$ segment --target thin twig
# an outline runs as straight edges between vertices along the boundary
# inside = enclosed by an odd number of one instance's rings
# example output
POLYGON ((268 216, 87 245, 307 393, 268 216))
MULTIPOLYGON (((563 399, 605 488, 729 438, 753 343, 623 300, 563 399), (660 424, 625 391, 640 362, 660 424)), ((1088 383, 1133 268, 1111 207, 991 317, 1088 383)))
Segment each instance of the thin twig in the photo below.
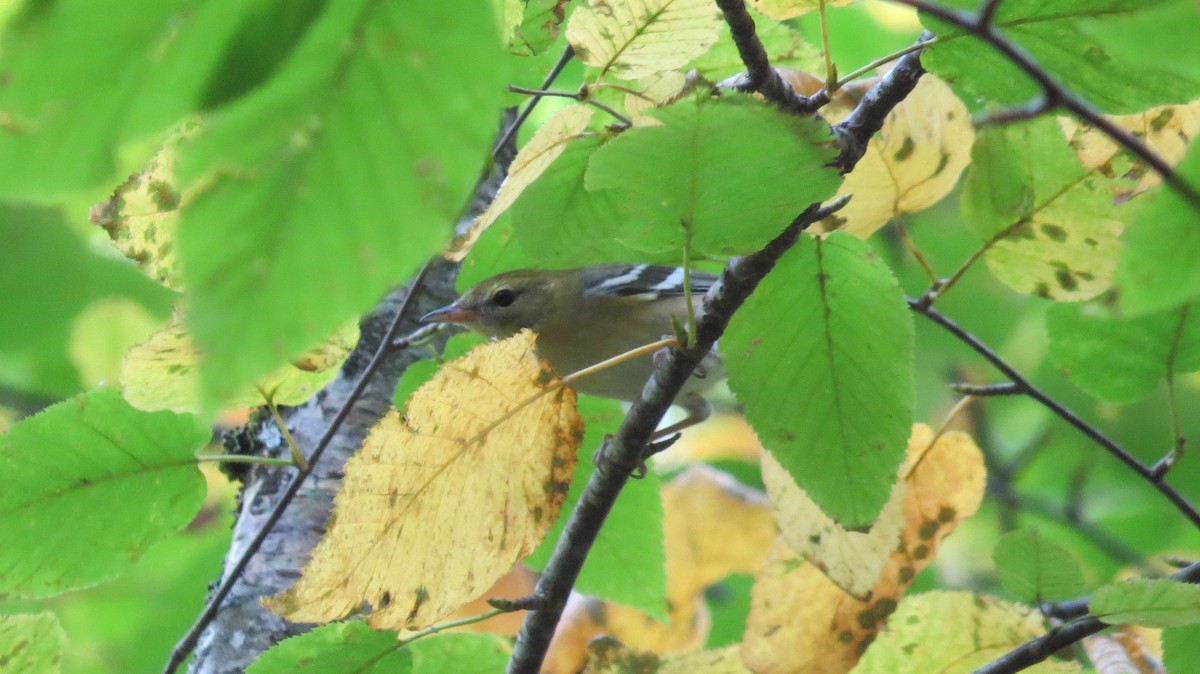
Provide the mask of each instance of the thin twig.
POLYGON ((981 385, 966 383, 954 383, 950 385, 952 389, 959 393, 966 394, 977 397, 990 397, 1020 395, 1024 393, 1023 388, 1012 382, 1004 382, 1000 383, 981 385))
MULTIPOLYGON (((535 95, 520 112, 516 119, 507 127, 493 146, 492 155, 493 161, 503 149, 511 141, 513 137, 528 118, 541 99, 541 95, 535 95)), ((544 90, 551 86, 574 56, 573 46, 567 44, 558 60, 544 79, 540 88, 544 90)))
POLYGON ((938 42, 938 38, 930 36, 928 39, 924 39, 900 50, 874 60, 839 78, 836 84, 835 90, 842 88, 852 81, 864 76, 887 64, 892 62, 906 55, 923 49, 938 42))
POLYGON ((174 648, 163 670, 164 674, 172 674, 195 647, 201 634, 215 617, 222 603, 238 581, 251 560, 293 500, 305 479, 310 475, 327 448, 391 350, 390 344, 420 291, 421 285, 431 265, 427 262, 415 276, 409 291, 385 332, 379 346, 330 422, 327 429, 308 458, 308 469, 299 471, 289 484, 265 522, 247 546, 245 551, 213 592, 197 620, 174 648))
POLYGON ((1100 131, 1151 168, 1196 210, 1200 212, 1200 191, 1180 177, 1166 161, 1140 140, 1095 109, 1091 104, 1066 88, 1037 63, 1036 59, 1021 46, 1001 34, 991 22, 981 24, 979 15, 924 0, 891 0, 896 3, 913 7, 932 17, 960 28, 990 45, 1035 82, 1047 97, 1100 131))
POLYGON ((941 313, 919 300, 910 298, 908 302, 910 308, 948 331, 959 340, 974 350, 1022 389, 1024 394, 1040 403, 1054 414, 1067 422, 1127 466, 1166 497, 1194 525, 1200 528, 1200 512, 1180 493, 1114 441, 1059 402, 1049 396, 1034 385, 985 344, 941 313))
POLYGON ((1044 93, 1024 104, 982 113, 973 118, 974 127, 980 128, 993 125, 1002 125, 1032 119, 1056 108, 1059 102, 1053 97, 1044 93))
POLYGON ((571 99, 581 103, 591 105, 609 114, 621 122, 624 126, 629 127, 633 125, 633 121, 609 106, 582 93, 541 89, 532 89, 510 84, 508 88, 510 92, 532 95, 538 97, 558 97, 571 99))

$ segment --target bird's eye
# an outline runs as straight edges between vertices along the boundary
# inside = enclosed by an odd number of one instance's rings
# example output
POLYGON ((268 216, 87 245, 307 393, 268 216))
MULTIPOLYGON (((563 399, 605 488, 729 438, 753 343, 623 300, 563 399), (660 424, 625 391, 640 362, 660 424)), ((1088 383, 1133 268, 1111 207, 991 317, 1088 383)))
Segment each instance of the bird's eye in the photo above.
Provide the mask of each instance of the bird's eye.
POLYGON ((492 302, 499 307, 508 307, 512 305, 516 298, 516 293, 512 290, 508 288, 502 288, 495 291, 492 296, 492 302))

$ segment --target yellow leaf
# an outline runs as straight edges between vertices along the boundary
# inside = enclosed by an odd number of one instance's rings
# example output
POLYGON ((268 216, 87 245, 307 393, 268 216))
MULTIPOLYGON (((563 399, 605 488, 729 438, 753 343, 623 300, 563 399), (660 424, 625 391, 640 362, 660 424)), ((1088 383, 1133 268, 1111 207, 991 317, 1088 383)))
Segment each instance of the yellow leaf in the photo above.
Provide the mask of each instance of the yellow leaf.
POLYGON ((484 231, 494 223, 497 218, 513 204, 527 186, 539 177, 545 170, 566 149, 567 144, 581 136, 593 115, 592 109, 584 105, 569 105, 559 110, 542 126, 518 153, 511 164, 508 174, 492 202, 483 213, 479 215, 465 234, 454 241, 445 256, 448 260, 461 261, 484 231))
MULTIPOLYGON (((201 355, 178 314, 170 323, 143 342, 129 349, 121 365, 120 379, 124 397, 133 406, 146 411, 202 412, 199 391, 198 365, 201 355)), ((358 340, 358 323, 351 323, 321 345, 306 353, 294 362, 281 366, 260 381, 258 387, 241 392, 226 402, 229 409, 258 406, 264 402, 260 388, 272 395, 273 402, 280 405, 295 405, 305 401, 336 376, 340 367, 358 340)))
MULTIPOLYGON (((1113 180, 1111 184, 1115 201, 1119 203, 1161 183, 1160 175, 1140 162, 1118 154, 1119 146, 1107 135, 1088 125, 1082 125, 1072 117, 1058 117, 1059 125, 1083 165, 1113 180)), ((1152 108, 1144 112, 1109 118, 1118 126, 1137 136, 1154 152, 1171 165, 1176 165, 1200 130, 1200 100, 1186 104, 1152 108)))
MULTIPOLYGON (((853 674, 923 674, 930 671, 945 674, 967 674, 1029 640, 1045 633, 1042 616, 1032 609, 985 596, 962 592, 936 591, 906 599, 888 622, 888 628, 866 652, 853 674)), ((1032 674, 1072 674, 1082 671, 1077 663, 1051 660, 1021 670, 1032 674)))
MULTIPOLYGON (((782 21, 801 16, 807 13, 818 9, 820 0, 750 0, 750 6, 767 17, 777 20, 782 21)), ((825 0, 826 7, 846 6, 855 0, 825 0)))
MULTIPOLYGON (((838 196, 852 194, 854 199, 836 214, 818 224, 818 231, 844 230, 865 239, 899 214, 917 212, 934 205, 953 189, 969 162, 974 133, 969 112, 945 83, 933 76, 925 74, 912 93, 889 113, 879 133, 872 138, 864 155, 838 191, 838 196)), ((853 107, 842 104, 829 111, 829 120, 835 123, 845 117, 853 107)))
POLYGON ((195 135, 199 127, 195 124, 184 125, 147 163, 143 170, 130 176, 126 182, 116 188, 107 200, 92 207, 89 213, 90 220, 107 232, 115 247, 126 257, 132 260, 151 278, 174 290, 182 290, 181 276, 177 260, 176 232, 178 227, 180 207, 187 200, 176 183, 174 166, 179 142, 195 135))
POLYGON ((803 671, 813 674, 842 674, 850 669, 922 569, 933 561, 941 542, 959 522, 976 512, 986 486, 982 454, 966 433, 946 432, 931 446, 934 434, 926 425, 915 424, 909 443, 907 460, 898 473, 903 481, 893 487, 893 496, 884 509, 885 515, 900 502, 901 521, 876 522, 875 528, 901 527, 889 548, 871 540, 874 530, 866 534, 841 530, 812 505, 811 511, 802 506, 805 498, 794 484, 780 488, 778 476, 764 464, 764 476, 784 532, 765 569, 754 587, 745 641, 747 664, 759 674, 803 671), (807 534, 820 539, 814 546, 795 546, 794 540, 807 534), (804 564, 792 547, 801 548, 819 564, 804 564), (830 579, 853 585, 859 598, 850 595, 830 579), (799 520, 807 514, 816 520, 810 524, 799 520), (864 593, 862 589, 871 575, 875 578, 864 593))
POLYGON ((552 388, 557 380, 534 352, 535 334, 526 330, 507 340, 485 344, 445 365, 411 397, 404 415, 394 409, 371 430, 360 452, 346 464, 344 484, 336 499, 332 524, 293 588, 265 601, 270 609, 295 622, 326 622, 365 610, 368 623, 376 629, 421 629, 434 623, 483 592, 536 547, 554 521, 565 498, 582 436, 582 422, 575 408, 575 393, 566 387, 552 388))
POLYGON ((634 80, 681 67, 708 50, 717 40, 722 15, 711 0, 591 0, 576 10, 568 23, 567 38, 581 62, 601 70, 600 76, 610 72, 616 77, 625 80, 634 80))
POLYGON ((662 125, 661 121, 654 117, 642 114, 647 110, 667 104, 677 99, 686 84, 686 77, 684 73, 672 70, 660 73, 641 79, 636 87, 625 95, 625 110, 637 126, 662 125))

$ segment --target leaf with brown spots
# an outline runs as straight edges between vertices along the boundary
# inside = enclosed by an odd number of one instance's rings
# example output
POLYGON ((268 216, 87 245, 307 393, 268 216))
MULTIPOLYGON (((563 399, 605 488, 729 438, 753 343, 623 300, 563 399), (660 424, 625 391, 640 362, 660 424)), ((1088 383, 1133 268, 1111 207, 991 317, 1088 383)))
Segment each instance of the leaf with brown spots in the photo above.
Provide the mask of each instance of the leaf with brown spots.
MULTIPOLYGON (((982 454, 968 435, 958 432, 945 433, 935 442, 930 428, 917 423, 913 429, 906 462, 899 472, 905 488, 894 488, 892 495, 901 494, 903 527, 873 586, 859 600, 841 589, 814 564, 805 563, 783 540, 799 531, 791 519, 784 523, 785 533, 773 551, 770 561, 754 587, 744 646, 746 662, 758 674, 801 672, 808 674, 840 674, 849 671, 922 569, 932 562, 943 539, 962 521, 977 510, 986 484, 982 454)), ((871 535, 835 532, 826 527, 821 531, 828 547, 818 552, 826 556, 855 549, 847 537, 871 535)), ((777 511, 799 517, 801 509, 776 507, 777 511)), ((862 563, 851 557, 838 558, 838 566, 862 563)), ((772 494, 773 503, 781 498, 772 494)))
MULTIPOLYGON (((1114 200, 1120 203, 1161 183, 1159 174, 1131 156, 1119 151, 1119 146, 1107 135, 1070 117, 1058 117, 1059 124, 1070 145, 1084 166, 1110 180, 1110 187, 1114 200)), ((1171 165, 1177 164, 1183 157, 1188 147, 1200 130, 1200 100, 1188 104, 1156 107, 1140 113, 1111 117, 1113 122, 1138 138, 1160 157, 1171 165)))
MULTIPOLYGON (((1041 614, 1027 607, 1009 603, 992 597, 962 592, 935 591, 907 598, 888 622, 888 628, 866 652, 853 674, 968 674, 1033 638, 1046 634, 1041 614)), ((1077 662, 1048 660, 1024 668, 1020 671, 1032 674, 1076 674, 1082 670, 1077 662)))
MULTIPOLYGON (((836 214, 817 224, 816 232, 843 229, 860 238, 866 238, 900 214, 918 212, 936 204, 954 188, 971 159, 970 150, 974 141, 974 132, 968 110, 944 82, 926 73, 911 94, 888 114, 880 131, 871 140, 864 155, 839 189, 838 196, 853 195, 853 199, 836 214)), ((825 111, 832 124, 840 121, 853 109, 855 100, 836 99, 825 111)), ((860 94, 863 82, 850 90, 860 94)))
POLYGON ((1019 292, 1062 301, 1080 301, 1094 297, 1110 287, 1121 248, 1119 238, 1129 211, 1114 206, 1107 181, 1082 165, 1066 143, 1054 119, 1044 119, 1022 124, 990 128, 980 135, 973 154, 973 163, 963 187, 963 217, 966 225, 984 240, 982 251, 988 267, 1001 281, 1019 292))
POLYGON ((404 415, 393 409, 370 432, 361 451, 346 464, 346 476, 336 500, 332 523, 294 587, 265 601, 272 610, 295 622, 326 622, 364 611, 371 627, 419 629, 430 625, 484 591, 534 549, 552 524, 566 496, 583 431, 572 390, 558 386, 549 368, 534 352, 534 333, 525 330, 510 339, 478 346, 462 358, 446 364, 410 398, 404 415))

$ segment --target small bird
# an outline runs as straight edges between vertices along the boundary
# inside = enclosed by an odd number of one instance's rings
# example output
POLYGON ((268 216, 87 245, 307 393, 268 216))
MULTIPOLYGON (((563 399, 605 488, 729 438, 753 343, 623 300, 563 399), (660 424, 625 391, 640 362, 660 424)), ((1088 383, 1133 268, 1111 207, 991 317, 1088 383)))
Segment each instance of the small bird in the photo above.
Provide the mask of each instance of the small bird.
MULTIPOLYGON (((555 270, 519 270, 506 272, 481 281, 453 303, 422 316, 421 322, 457 323, 492 339, 507 338, 525 327, 537 333, 537 350, 561 377, 671 335, 673 318, 685 325, 687 312, 683 269, 645 264, 601 264, 579 268, 555 270)), ((641 392, 655 365, 650 357, 638 357, 581 378, 570 385, 582 393, 632 402, 641 392)), ((704 395, 725 377, 719 356, 714 350, 705 358, 674 402, 688 413, 686 419, 656 433, 657 438, 705 420, 712 410, 704 395)), ((719 277, 694 270, 690 274, 690 288, 694 310, 699 313, 704 295, 719 277)))

